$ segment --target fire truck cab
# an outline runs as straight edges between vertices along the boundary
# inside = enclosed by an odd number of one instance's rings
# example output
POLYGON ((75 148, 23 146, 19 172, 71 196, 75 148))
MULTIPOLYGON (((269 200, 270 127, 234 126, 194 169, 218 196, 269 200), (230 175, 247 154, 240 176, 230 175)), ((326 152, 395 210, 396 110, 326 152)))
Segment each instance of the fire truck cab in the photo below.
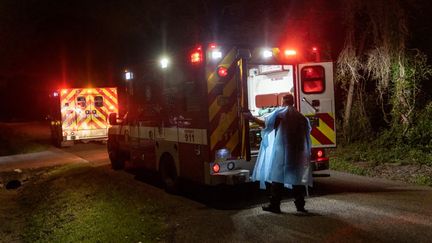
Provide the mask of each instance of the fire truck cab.
POLYGON ((241 48, 213 43, 206 43, 178 53, 175 57, 161 59, 161 62, 146 67, 142 65, 129 68, 124 72, 128 89, 127 114, 120 118, 113 113, 110 117, 110 125, 108 136, 108 151, 113 169, 120 169, 126 165, 158 171, 168 189, 174 189, 179 178, 208 185, 247 183, 253 171, 260 144, 260 128, 255 124, 244 119, 242 113, 249 110, 255 116, 263 118, 276 107, 280 106, 282 96, 288 92, 294 93, 296 108, 309 118, 312 126, 311 139, 313 148, 311 165, 314 170, 328 169, 328 159, 325 154, 325 148, 336 146, 333 80, 333 62, 326 62, 306 60, 295 50, 282 50, 278 48, 241 48))

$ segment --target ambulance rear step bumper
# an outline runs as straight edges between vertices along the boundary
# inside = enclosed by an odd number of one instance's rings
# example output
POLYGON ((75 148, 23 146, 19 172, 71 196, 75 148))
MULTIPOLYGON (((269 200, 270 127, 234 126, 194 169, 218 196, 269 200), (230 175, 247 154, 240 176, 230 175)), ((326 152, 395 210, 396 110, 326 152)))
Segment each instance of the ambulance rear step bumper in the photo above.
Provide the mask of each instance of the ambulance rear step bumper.
POLYGON ((327 158, 319 158, 321 159, 311 161, 312 171, 316 171, 327 170, 329 169, 329 159, 327 158))
POLYGON ((222 184, 231 185, 235 185, 250 182, 251 170, 241 169, 239 170, 235 170, 224 172, 222 172, 211 175, 211 184, 214 185, 222 184))

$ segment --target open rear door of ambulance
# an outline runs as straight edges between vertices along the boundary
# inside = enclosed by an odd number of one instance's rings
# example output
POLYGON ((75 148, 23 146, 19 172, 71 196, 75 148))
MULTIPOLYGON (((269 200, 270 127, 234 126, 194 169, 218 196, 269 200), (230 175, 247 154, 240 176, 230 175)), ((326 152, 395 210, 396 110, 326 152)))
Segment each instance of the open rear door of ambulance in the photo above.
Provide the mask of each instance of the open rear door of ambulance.
POLYGON ((319 63, 307 63, 299 65, 298 76, 299 84, 297 88, 299 95, 297 99, 297 103, 301 113, 302 113, 309 118, 312 128, 311 134, 312 150, 312 163, 315 171, 316 170, 328 169, 328 158, 326 157, 324 148, 336 147, 335 114, 334 83, 333 80, 333 62, 321 62, 319 63))

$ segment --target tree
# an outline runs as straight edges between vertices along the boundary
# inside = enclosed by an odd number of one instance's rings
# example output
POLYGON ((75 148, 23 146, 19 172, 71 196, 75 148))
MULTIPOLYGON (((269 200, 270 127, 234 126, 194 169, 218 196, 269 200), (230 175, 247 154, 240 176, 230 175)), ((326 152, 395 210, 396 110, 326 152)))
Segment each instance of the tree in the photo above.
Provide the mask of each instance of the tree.
POLYGON ((412 123, 421 82, 429 77, 431 70, 427 63, 427 58, 421 51, 407 48, 409 31, 408 26, 408 13, 399 0, 372 1, 374 0, 358 1, 350 0, 345 3, 346 36, 344 47, 338 59, 338 82, 347 89, 343 126, 345 137, 349 137, 348 128, 354 122, 351 118, 353 103, 357 103, 361 119, 357 119, 356 122, 368 122, 367 113, 362 99, 368 95, 364 91, 364 87, 374 81, 375 93, 378 97, 377 102, 381 105, 382 119, 392 127, 402 124, 404 134, 412 123))

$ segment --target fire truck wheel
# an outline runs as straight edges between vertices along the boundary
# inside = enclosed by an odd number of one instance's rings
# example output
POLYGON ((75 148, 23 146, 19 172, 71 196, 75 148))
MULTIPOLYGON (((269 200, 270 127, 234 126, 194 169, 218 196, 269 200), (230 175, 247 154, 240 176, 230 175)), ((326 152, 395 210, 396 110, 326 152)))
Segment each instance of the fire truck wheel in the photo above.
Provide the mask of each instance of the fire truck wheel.
POLYGON ((118 150, 117 149, 113 149, 108 152, 111 163, 111 166, 113 170, 120 170, 124 169, 125 162, 126 158, 126 156, 118 150))
POLYGON ((178 179, 175 164, 173 158, 169 155, 166 154, 162 156, 159 169, 160 174, 161 178, 165 185, 165 190, 169 193, 174 194, 178 193, 179 187, 178 179))

